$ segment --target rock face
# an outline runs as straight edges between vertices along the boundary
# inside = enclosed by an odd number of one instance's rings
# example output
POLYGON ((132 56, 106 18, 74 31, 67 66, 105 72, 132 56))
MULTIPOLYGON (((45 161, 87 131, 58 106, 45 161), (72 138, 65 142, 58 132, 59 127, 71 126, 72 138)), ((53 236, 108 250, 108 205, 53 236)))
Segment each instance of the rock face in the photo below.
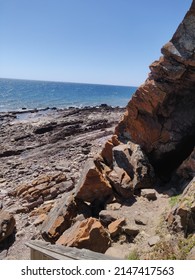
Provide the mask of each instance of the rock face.
POLYGON ((14 230, 15 226, 15 220, 13 216, 14 215, 9 214, 9 212, 2 210, 0 210, 0 242, 1 242, 12 234, 14 230))
POLYGON ((194 95, 195 82, 195 2, 193 1, 191 8, 178 28, 171 41, 162 48, 162 56, 159 60, 154 62, 150 67, 151 71, 147 80, 136 92, 127 106, 127 110, 122 120, 117 127, 116 131, 120 141, 130 140, 140 145, 143 150, 145 151, 156 170, 156 172, 167 175, 175 169, 190 155, 193 150, 195 141, 195 115, 194 111, 195 103, 195 93, 194 95))
POLYGON ((194 233, 195 229, 195 177, 186 188, 184 192, 181 197, 179 202, 169 215, 168 219, 168 223, 171 228, 176 231, 180 231, 183 230, 186 236, 191 233, 194 233))

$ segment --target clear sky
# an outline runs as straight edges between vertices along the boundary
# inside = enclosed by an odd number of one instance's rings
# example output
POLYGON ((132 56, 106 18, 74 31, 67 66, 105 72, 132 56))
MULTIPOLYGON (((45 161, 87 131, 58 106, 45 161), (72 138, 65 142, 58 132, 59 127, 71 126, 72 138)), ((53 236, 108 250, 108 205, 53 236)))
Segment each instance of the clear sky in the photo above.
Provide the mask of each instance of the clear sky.
POLYGON ((149 70, 148 65, 160 57, 160 50, 163 45, 170 40, 178 25, 191 5, 192 0, 0 0, 0 77, 73 82, 126 85, 139 86, 147 77, 149 70))

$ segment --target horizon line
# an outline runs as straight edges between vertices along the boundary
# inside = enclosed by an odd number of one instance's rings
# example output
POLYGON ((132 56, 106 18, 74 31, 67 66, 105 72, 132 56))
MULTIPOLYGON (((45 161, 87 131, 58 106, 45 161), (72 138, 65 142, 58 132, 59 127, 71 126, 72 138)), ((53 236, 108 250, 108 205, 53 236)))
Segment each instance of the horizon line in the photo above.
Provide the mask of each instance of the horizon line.
POLYGON ((0 77, 0 79, 13 80, 29 81, 40 82, 51 82, 62 83, 79 84, 87 84, 96 85, 111 86, 128 87, 133 87, 137 88, 140 86, 132 85, 127 85, 111 84, 97 83, 81 82, 76 82, 68 81, 70 82, 59 80, 46 80, 38 79, 22 78, 16 78, 4 77, 0 77))

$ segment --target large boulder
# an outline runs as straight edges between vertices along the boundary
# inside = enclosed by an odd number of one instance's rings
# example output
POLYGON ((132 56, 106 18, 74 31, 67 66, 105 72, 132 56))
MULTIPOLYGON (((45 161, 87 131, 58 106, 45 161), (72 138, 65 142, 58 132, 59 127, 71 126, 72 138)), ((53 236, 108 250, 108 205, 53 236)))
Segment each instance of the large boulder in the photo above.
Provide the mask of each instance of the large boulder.
POLYGON ((86 217, 87 217, 91 215, 91 213, 87 205, 86 205, 81 201, 76 200, 73 195, 68 195, 70 196, 64 195, 58 204, 54 206, 54 207, 50 212, 48 216, 45 220, 42 226, 41 233, 42 231, 42 237, 47 241, 54 242, 62 235, 64 231, 71 227, 73 220, 77 215, 81 213, 86 217))
POLYGON ((112 188, 111 186, 105 177, 105 173, 99 171, 93 160, 88 160, 83 171, 79 182, 78 183, 76 192, 75 197, 84 201, 88 202, 92 202, 96 200, 106 201, 108 198, 112 196, 112 188))
POLYGON ((11 235, 14 231, 16 222, 15 221, 15 217, 14 219, 13 215, 8 212, 4 210, 0 210, 0 242, 1 242, 11 235))
MULTIPOLYGON (((116 171, 120 169, 121 169, 125 171, 129 178, 129 188, 130 189, 146 188, 153 187, 153 183, 154 175, 153 168, 149 162, 148 158, 147 157, 142 150, 139 145, 133 143, 129 141, 127 144, 121 144, 113 148, 113 168, 115 172, 120 174, 121 173, 116 171)), ((121 188, 124 188, 125 184, 122 184, 121 188)), ((128 177, 124 175, 123 174, 123 179, 128 177)), ((125 182, 127 182, 128 180, 126 179, 125 182)))
POLYGON ((90 218, 80 222, 79 221, 74 224, 70 229, 66 230, 62 236, 58 239, 56 243, 61 245, 73 247, 82 248, 88 249, 96 252, 105 253, 105 252, 109 247, 111 245, 111 241, 108 233, 98 220, 94 218, 90 218))

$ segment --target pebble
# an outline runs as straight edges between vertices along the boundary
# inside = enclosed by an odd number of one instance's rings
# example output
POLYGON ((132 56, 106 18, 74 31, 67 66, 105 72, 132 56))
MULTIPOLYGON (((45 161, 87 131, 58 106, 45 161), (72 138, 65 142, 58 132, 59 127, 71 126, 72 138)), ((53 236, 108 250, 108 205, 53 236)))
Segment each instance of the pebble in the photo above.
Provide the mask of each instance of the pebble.
POLYGON ((160 241, 160 237, 157 235, 155 236, 153 236, 149 238, 148 243, 150 247, 154 246, 155 245, 160 241))

